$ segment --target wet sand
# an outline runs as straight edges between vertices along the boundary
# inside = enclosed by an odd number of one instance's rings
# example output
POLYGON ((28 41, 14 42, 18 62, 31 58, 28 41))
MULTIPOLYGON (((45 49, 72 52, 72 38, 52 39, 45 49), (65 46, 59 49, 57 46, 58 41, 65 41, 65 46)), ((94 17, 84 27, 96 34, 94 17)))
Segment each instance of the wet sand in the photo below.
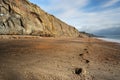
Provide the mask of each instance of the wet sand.
POLYGON ((15 36, 11 38, 0 38, 0 80, 120 80, 120 44, 116 43, 108 42, 103 41, 92 38, 52 38, 32 37, 17 37, 15 36))

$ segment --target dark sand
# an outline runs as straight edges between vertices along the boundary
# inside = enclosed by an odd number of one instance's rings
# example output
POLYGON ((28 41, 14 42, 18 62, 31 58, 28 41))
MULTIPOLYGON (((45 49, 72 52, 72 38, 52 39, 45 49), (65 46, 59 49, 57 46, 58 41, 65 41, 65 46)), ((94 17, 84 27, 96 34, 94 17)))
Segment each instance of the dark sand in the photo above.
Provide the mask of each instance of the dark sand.
POLYGON ((120 44, 116 43, 108 42, 103 41, 90 38, 51 38, 25 37, 20 38, 16 37, 12 37, 14 38, 4 38, 6 39, 1 38, 0 41, 0 80, 120 80, 120 44))

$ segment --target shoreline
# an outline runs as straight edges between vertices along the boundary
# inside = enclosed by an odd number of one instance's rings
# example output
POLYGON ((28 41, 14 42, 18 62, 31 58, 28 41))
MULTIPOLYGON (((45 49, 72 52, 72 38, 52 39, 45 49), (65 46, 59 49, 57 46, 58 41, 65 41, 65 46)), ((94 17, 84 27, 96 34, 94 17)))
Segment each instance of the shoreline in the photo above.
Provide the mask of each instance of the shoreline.
POLYGON ((118 43, 120 44, 120 40, 116 39, 106 38, 96 38, 98 39, 109 42, 113 42, 118 43))

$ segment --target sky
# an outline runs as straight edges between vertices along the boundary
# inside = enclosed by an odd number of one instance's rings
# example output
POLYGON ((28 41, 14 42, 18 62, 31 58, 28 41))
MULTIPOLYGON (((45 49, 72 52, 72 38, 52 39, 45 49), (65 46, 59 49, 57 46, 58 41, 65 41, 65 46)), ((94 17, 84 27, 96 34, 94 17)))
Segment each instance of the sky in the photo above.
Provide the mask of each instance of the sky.
POLYGON ((31 2, 38 5, 41 8, 50 14, 54 15, 55 16, 68 24, 73 26, 77 28, 77 29, 81 31, 85 31, 90 33, 94 33, 92 32, 100 30, 115 27, 113 28, 118 27, 120 27, 120 0, 30 0, 30 2, 31 2))

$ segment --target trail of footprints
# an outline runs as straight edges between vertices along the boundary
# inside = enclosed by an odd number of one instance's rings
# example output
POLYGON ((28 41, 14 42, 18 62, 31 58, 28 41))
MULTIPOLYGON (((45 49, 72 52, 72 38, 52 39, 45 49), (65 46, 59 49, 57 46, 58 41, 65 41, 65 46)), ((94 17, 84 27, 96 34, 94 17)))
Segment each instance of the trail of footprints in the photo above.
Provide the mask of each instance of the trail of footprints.
MULTIPOLYGON (((82 53, 79 54, 80 59, 82 63, 84 63, 88 66, 87 64, 91 63, 90 62, 88 59, 84 58, 84 55, 89 53, 88 50, 88 48, 85 48, 82 53)), ((75 68, 75 74, 79 74, 77 75, 82 74, 83 70, 82 68, 75 68)))
POLYGON ((89 53, 87 48, 85 48, 83 53, 79 54, 80 57, 83 61, 84 62, 88 64, 91 62, 87 59, 83 57, 85 56, 84 55, 89 53))
MULTIPOLYGON (((75 68, 75 72, 73 72, 77 75, 81 75, 79 76, 83 79, 81 80, 94 80, 94 76, 90 75, 91 74, 87 71, 86 70, 85 68, 75 68)), ((83 62, 88 68, 90 61, 84 57, 85 54, 89 54, 88 47, 86 48, 84 48, 83 52, 79 54, 79 56, 81 60, 82 64, 83 62)))

